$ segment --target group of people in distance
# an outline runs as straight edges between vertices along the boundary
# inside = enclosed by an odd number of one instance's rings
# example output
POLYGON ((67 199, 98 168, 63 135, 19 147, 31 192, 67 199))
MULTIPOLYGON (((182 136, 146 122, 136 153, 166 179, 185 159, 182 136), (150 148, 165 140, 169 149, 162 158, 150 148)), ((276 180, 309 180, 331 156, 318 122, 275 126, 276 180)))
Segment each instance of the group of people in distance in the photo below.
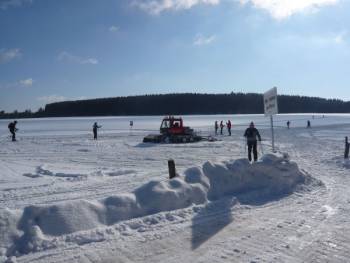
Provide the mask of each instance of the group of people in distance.
MULTIPOLYGON (((8 128, 12 136, 12 141, 16 141, 16 132, 19 130, 16 128, 17 122, 16 120, 8 124, 8 128)), ((98 129, 102 127, 97 124, 97 122, 95 122, 93 126, 93 134, 94 140, 97 140, 97 133, 98 129)))
MULTIPOLYGON (((311 123, 309 119, 307 122, 307 126, 305 127, 310 128, 311 128, 311 123)), ((287 127, 289 130, 291 122, 288 120, 286 124, 287 124, 287 127)))
MULTIPOLYGON (((252 161, 252 153, 254 162, 257 161, 258 157, 257 146, 257 140, 261 141, 261 136, 259 132, 255 127, 254 123, 252 121, 249 126, 245 131, 244 136, 246 139, 246 141, 248 149, 248 157, 249 161, 252 161)), ((223 129, 225 126, 222 120, 221 121, 219 125, 217 120, 214 125, 215 131, 215 135, 218 135, 218 130, 220 127, 220 135, 223 135, 223 129)), ((226 125, 228 132, 229 136, 231 136, 231 132, 232 124, 230 120, 226 121, 226 125)))
MULTIPOLYGON (((250 162, 252 159, 252 152, 253 154, 254 161, 257 161, 258 156, 257 149, 257 140, 261 141, 261 137, 259 132, 255 127, 253 122, 251 122, 249 128, 246 129, 244 135, 246 138, 248 149, 248 158, 250 162)), ((17 122, 18 121, 14 121, 10 123, 9 123, 8 127, 10 132, 12 136, 12 141, 16 141, 16 132, 19 130, 16 128, 17 122)), ((96 122, 95 122, 92 127, 94 140, 97 140, 98 129, 102 127, 96 122)), ((231 129, 232 125, 230 120, 228 120, 226 124, 226 126, 228 130, 229 135, 231 136, 231 129)), ((220 126, 220 133, 223 134, 223 130, 224 126, 223 121, 221 121, 220 126)), ((215 123, 215 130, 216 134, 219 127, 217 120, 215 123)))
MULTIPOLYGON (((255 127, 254 123, 252 121, 249 126, 245 131, 244 136, 246 139, 248 150, 248 157, 249 161, 252 161, 252 153, 253 155, 253 161, 257 161, 258 157, 257 146, 257 140, 261 141, 261 137, 259 131, 255 127)), ((12 136, 12 141, 16 141, 16 133, 18 130, 16 127, 18 121, 14 121, 9 123, 8 127, 10 132, 12 136)), ((223 135, 223 129, 225 126, 222 120, 219 126, 218 121, 215 121, 215 133, 217 136, 219 127, 220 127, 220 134, 223 135)), ((97 140, 98 129, 102 127, 96 121, 93 125, 93 136, 94 140, 97 140)), ((349 144, 347 136, 345 142, 345 149, 344 158, 348 158, 349 152, 349 144)), ((229 119, 226 123, 227 131, 228 129, 229 136, 231 136, 231 129, 232 125, 229 119)), ((307 122, 307 128, 311 127, 310 121, 307 122)), ((287 126, 289 129, 290 125, 290 121, 288 121, 287 126)))
MULTIPOLYGON (((215 121, 215 135, 218 135, 218 130, 220 127, 220 134, 223 135, 223 129, 225 126, 225 125, 221 119, 220 125, 219 126, 218 121, 215 121)), ((226 125, 228 132, 229 136, 231 136, 231 129, 232 125, 230 120, 229 119, 226 123, 226 125)))

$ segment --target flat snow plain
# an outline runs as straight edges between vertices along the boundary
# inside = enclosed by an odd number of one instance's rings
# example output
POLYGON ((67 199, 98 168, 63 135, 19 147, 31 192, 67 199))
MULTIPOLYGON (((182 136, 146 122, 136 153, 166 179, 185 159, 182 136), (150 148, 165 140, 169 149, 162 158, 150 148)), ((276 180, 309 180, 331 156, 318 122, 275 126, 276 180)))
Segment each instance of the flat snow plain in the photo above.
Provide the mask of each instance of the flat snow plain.
POLYGON ((350 164, 343 159, 344 137, 350 134, 350 115, 280 115, 275 117, 277 154, 271 155, 271 141, 268 118, 260 115, 218 115, 213 116, 184 116, 184 122, 204 135, 213 135, 213 124, 215 120, 231 120, 233 124, 232 136, 218 135, 215 142, 204 141, 192 144, 143 144, 142 139, 147 133, 156 133, 162 117, 59 118, 32 120, 19 120, 18 142, 10 142, 7 127, 8 121, 0 120, 0 262, 347 262, 350 257, 350 164), (254 120, 264 139, 259 155, 266 154, 258 163, 251 165, 245 160, 246 154, 242 135, 250 120, 254 120), (174 159, 180 177, 171 182, 167 178, 167 159, 174 159), (102 127, 98 141, 92 141, 91 126, 96 120, 102 127), (313 126, 310 130, 305 128, 308 118, 313 126), (286 129, 286 120, 291 120, 291 129, 286 129), (129 129, 129 120, 134 120, 133 130, 129 129))

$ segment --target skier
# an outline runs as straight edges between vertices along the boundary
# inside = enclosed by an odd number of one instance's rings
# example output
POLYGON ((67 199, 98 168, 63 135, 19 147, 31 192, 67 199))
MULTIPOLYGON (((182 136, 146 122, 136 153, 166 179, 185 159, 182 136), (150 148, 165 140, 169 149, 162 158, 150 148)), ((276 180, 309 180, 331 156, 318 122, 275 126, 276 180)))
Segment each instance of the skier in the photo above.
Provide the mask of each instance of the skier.
POLYGON ((93 126, 93 130, 94 140, 97 140, 97 130, 103 126, 99 126, 96 121, 93 126))
POLYGON ((224 125, 222 120, 221 119, 220 126, 220 134, 223 135, 223 131, 224 125))
POLYGON ((231 125, 232 127, 231 122, 229 119, 227 123, 226 122, 228 132, 229 134, 230 137, 231 135, 231 125))
POLYGON ((218 123, 219 122, 215 121, 215 135, 219 134, 218 133, 218 123))
POLYGON ((287 123, 287 127, 289 130, 290 126, 290 121, 288 119, 287 123))
POLYGON ((17 121, 16 121, 9 123, 8 127, 10 132, 12 135, 12 141, 16 141, 16 134, 15 134, 18 130, 16 127, 17 121))
POLYGON ((345 140, 345 146, 344 159, 348 159, 349 157, 349 151, 350 145, 348 141, 348 137, 346 135, 345 140))
POLYGON ((307 128, 311 128, 311 123, 309 119, 307 122, 307 128))
POLYGON ((248 158, 250 162, 252 160, 251 153, 253 149, 254 161, 254 162, 257 161, 258 156, 257 149, 257 138, 258 136, 258 140, 261 141, 261 137, 259 131, 254 127, 254 123, 252 122, 251 121, 249 128, 247 128, 244 134, 244 138, 245 136, 246 138, 248 149, 248 158))

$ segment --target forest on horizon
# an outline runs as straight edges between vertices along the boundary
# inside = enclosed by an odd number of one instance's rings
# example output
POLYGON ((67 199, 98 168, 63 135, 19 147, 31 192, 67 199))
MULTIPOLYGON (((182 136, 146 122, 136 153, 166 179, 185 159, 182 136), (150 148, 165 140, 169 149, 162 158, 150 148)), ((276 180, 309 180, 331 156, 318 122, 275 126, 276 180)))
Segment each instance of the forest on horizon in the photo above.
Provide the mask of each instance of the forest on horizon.
MULTIPOLYGON (((9 113, 0 110, 0 118, 29 118, 52 117, 102 116, 134 116, 138 115, 142 116, 153 115, 179 115, 220 114, 260 114, 264 113, 263 100, 263 95, 255 93, 232 93, 226 94, 211 94, 187 93, 147 95, 120 97, 91 99, 87 100, 67 101, 51 103, 35 112, 28 110, 21 112, 16 111, 9 113)), ((298 96, 290 95, 278 95, 278 103, 279 113, 350 113, 350 101, 345 101, 337 99, 327 99, 315 97, 298 96)))

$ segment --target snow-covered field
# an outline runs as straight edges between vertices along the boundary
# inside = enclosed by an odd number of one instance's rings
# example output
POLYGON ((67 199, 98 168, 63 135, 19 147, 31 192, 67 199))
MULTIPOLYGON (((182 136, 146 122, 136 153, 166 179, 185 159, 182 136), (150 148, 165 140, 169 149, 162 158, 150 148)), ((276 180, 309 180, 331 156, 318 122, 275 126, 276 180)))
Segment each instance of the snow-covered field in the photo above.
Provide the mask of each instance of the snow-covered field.
POLYGON ((32 120, 19 120, 18 142, 10 142, 6 121, 0 119, 0 262, 350 262, 350 164, 343 159, 344 137, 350 134, 350 115, 280 115, 275 117, 277 153, 271 155, 271 142, 268 118, 261 115, 218 115, 213 116, 184 116, 184 122, 204 135, 213 134, 213 122, 231 119, 233 126, 233 136, 217 135, 218 141, 212 142, 204 141, 191 144, 143 144, 142 137, 158 129, 162 117, 56 118, 32 120), (260 160, 252 165, 248 163, 242 135, 250 120, 254 120, 264 140, 259 152, 260 160), (174 159, 179 177, 168 181, 168 159, 174 159), (91 126, 96 120, 102 127, 98 141, 92 141, 91 126), (312 128, 306 129, 306 120, 311 120, 312 128), (291 120, 291 129, 286 129, 286 120, 291 120), (134 120, 134 127, 130 131, 129 120, 134 120))

